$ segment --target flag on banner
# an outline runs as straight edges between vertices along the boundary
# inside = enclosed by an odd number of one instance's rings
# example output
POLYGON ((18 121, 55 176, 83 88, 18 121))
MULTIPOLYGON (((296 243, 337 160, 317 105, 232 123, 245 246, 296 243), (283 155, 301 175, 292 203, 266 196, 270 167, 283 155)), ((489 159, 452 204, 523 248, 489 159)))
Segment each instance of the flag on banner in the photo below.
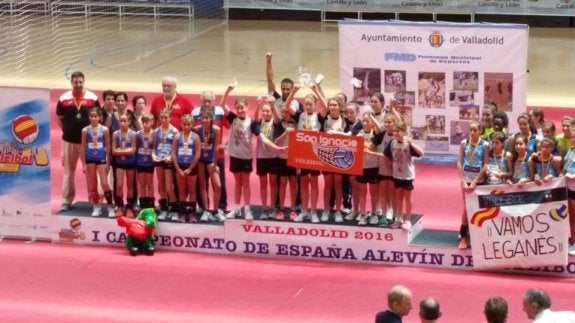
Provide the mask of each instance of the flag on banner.
POLYGON ((308 131, 296 130, 289 133, 288 160, 288 165, 292 167, 299 168, 355 175, 363 175, 363 164, 364 142, 363 137, 350 136, 308 131))
POLYGON ((568 203, 564 177, 560 177, 539 186, 534 183, 529 183, 519 187, 504 184, 479 186, 472 192, 466 194, 465 199, 470 231, 472 251, 474 266, 479 269, 516 267, 527 268, 543 266, 566 265, 569 231, 568 214, 568 203))

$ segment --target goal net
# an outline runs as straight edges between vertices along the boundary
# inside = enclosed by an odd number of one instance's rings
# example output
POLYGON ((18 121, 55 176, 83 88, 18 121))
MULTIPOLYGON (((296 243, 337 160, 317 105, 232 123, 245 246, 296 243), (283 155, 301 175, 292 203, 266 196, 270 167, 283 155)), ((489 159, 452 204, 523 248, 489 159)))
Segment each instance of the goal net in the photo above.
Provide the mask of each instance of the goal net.
POLYGON ((142 73, 172 74, 176 72, 162 69, 162 62, 173 59, 189 51, 194 38, 227 23, 227 17, 221 1, 207 0, 129 0, 113 1, 103 0, 95 1, 53 0, 0 0, 0 75, 0 85, 35 86, 55 87, 64 84, 73 71, 82 69, 88 76, 91 72, 108 73, 111 87, 127 75, 142 73))

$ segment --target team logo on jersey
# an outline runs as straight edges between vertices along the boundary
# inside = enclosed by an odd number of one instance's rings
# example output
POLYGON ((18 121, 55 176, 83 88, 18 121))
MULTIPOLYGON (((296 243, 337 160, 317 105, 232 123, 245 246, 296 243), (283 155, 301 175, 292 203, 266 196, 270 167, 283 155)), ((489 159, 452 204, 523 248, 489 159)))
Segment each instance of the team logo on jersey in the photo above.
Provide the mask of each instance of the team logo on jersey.
POLYGON ((439 31, 435 31, 433 32, 432 32, 428 39, 429 42, 431 46, 437 48, 443 45, 444 39, 442 35, 439 31))

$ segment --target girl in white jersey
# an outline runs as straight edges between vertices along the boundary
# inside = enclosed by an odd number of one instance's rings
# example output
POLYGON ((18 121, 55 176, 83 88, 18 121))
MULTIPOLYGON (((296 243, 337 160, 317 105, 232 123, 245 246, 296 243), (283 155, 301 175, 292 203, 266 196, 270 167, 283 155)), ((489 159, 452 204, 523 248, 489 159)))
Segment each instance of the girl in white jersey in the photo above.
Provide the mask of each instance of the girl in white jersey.
MULTIPOLYGON (((260 133, 260 128, 257 122, 247 115, 248 107, 247 99, 243 98, 237 98, 235 104, 237 114, 231 111, 227 105, 223 103, 224 112, 225 116, 231 125, 228 141, 228 153, 230 157, 230 172, 234 174, 235 185, 234 196, 236 209, 227 215, 228 218, 234 218, 240 215, 243 209, 245 220, 253 220, 253 216, 250 205, 250 182, 249 177, 252 170, 253 156, 252 135, 257 136, 267 145, 275 149, 279 149, 276 145, 260 133), (244 204, 243 208, 240 205, 243 194, 244 204)), ((226 96, 235 87, 231 84, 226 92, 226 96)), ((225 102, 225 96, 222 102, 225 102)))
MULTIPOLYGON (((343 218, 341 211, 343 199, 342 186, 342 175, 337 173, 323 172, 324 178, 324 209, 320 220, 323 222, 328 222, 330 214, 330 200, 332 189, 335 194, 335 209, 334 214, 335 222, 339 223, 343 222, 343 218)), ((322 115, 323 123, 323 131, 330 134, 341 134, 345 133, 346 124, 342 114, 344 104, 338 99, 334 97, 327 100, 327 107, 329 111, 327 115, 322 115)), ((321 113, 325 113, 324 108, 321 113)))
POLYGON ((412 207, 411 196, 411 192, 414 188, 413 183, 415 179, 415 166, 413 161, 413 157, 419 157, 423 156, 423 150, 413 142, 411 138, 406 136, 407 126, 402 120, 396 124, 394 131, 394 138, 387 147, 385 151, 385 155, 392 160, 392 165, 395 193, 396 219, 391 228, 401 228, 408 231, 411 227, 410 219, 412 207))
MULTIPOLYGON (((300 169, 302 207, 302 211, 294 221, 301 222, 310 217, 311 217, 311 222, 316 223, 320 222, 317 212, 318 190, 318 177, 321 171, 308 169, 300 169)), ((318 100, 314 94, 307 94, 304 99, 304 111, 299 117, 297 129, 301 130, 318 132, 321 127, 320 119, 316 111, 318 100)), ((297 83, 293 89, 294 95, 300 87, 297 83)))
MULTIPOLYGON (((277 164, 278 155, 277 150, 271 148, 265 145, 264 141, 258 137, 256 152, 257 157, 256 162, 256 172, 260 181, 260 196, 263 210, 260 219, 275 218, 274 203, 277 195, 278 163, 277 164), (268 190, 269 192, 269 201, 268 198, 268 190)), ((279 124, 279 115, 275 105, 275 99, 272 95, 268 97, 260 99, 259 106, 254 116, 255 121, 259 123, 261 134, 270 141, 274 141, 274 128, 279 124)))

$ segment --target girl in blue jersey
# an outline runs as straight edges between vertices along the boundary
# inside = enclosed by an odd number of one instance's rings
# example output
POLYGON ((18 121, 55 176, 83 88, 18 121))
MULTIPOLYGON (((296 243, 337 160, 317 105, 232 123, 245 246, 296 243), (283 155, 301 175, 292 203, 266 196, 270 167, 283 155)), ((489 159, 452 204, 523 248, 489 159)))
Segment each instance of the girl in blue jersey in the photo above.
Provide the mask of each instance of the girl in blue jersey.
POLYGON ((491 134, 491 146, 488 163, 484 167, 486 178, 486 184, 492 185, 505 183, 511 174, 508 169, 508 162, 507 164, 508 157, 507 153, 504 148, 505 138, 505 133, 497 131, 491 134))
POLYGON ((108 207, 108 216, 114 216, 112 192, 109 185, 107 176, 110 166, 110 160, 108 143, 110 138, 108 129, 104 126, 100 124, 101 112, 100 108, 94 108, 89 111, 90 125, 85 127, 82 131, 82 150, 80 154, 84 167, 84 171, 88 185, 89 198, 93 206, 92 217, 100 216, 101 210, 99 203, 99 196, 97 188, 98 180, 99 176, 100 182, 108 207))
MULTIPOLYGON (((483 170, 489 159, 489 146, 488 142, 480 137, 480 125, 478 121, 471 121, 469 125, 469 138, 461 141, 460 146, 458 160, 457 164, 461 179, 461 187, 463 193, 473 191, 476 185, 484 183, 483 170)), ((461 219, 459 249, 468 249, 468 237, 469 231, 466 208, 464 207, 461 219)))
POLYGON ((136 172, 136 177, 138 185, 138 189, 140 194, 140 204, 141 208, 154 208, 154 187, 153 183, 154 167, 154 163, 152 159, 152 155, 154 138, 154 132, 152 128, 155 123, 153 115, 149 113, 143 113, 141 117, 141 123, 142 129, 137 134, 136 172))
POLYGON ((176 174, 176 178, 178 190, 178 209, 179 217, 178 222, 183 222, 187 221, 186 207, 188 198, 191 205, 196 205, 196 179, 198 170, 196 166, 200 156, 200 140, 198 135, 192 131, 193 124, 191 115, 186 114, 181 117, 182 131, 174 135, 172 151, 172 158, 176 174))
POLYGON ((575 181, 575 130, 573 130, 571 137, 571 147, 567 151, 563 160, 563 165, 562 170, 565 175, 566 179, 569 209, 569 215, 570 237, 568 243, 569 244, 568 251, 569 255, 575 256, 575 190, 573 189, 575 181))
POLYGON ((127 114, 119 115, 120 129, 113 133, 112 144, 112 153, 116 167, 116 205, 118 208, 118 212, 134 218, 134 213, 133 209, 135 205, 134 192, 136 157, 137 135, 135 131, 130 129, 131 117, 127 114), (123 187, 126 186, 127 205, 124 210, 123 187))
MULTIPOLYGON (((260 196, 263 209, 260 219, 266 219, 268 218, 275 219, 274 205, 278 189, 277 181, 278 177, 278 154, 276 150, 266 146, 262 139, 258 139, 256 149, 256 174, 258 175, 260 184, 260 196)), ((279 122, 279 113, 275 106, 275 98, 272 96, 260 100, 260 104, 254 116, 255 121, 259 123, 261 134, 271 141, 274 141, 274 130, 277 126, 279 122)))
POLYGON ((525 143, 525 147, 528 158, 537 150, 538 144, 538 140, 535 132, 532 132, 533 126, 530 115, 527 113, 521 113, 517 118, 517 125, 518 123, 519 132, 514 135, 509 137, 506 147, 509 152, 513 153, 515 148, 515 136, 523 136, 527 140, 525 143))
POLYGON ((200 109, 201 126, 195 127, 194 131, 199 135, 201 150, 198 165, 198 176, 200 195, 202 205, 206 208, 201 216, 200 221, 205 222, 211 220, 211 215, 209 211, 209 190, 208 179, 211 183, 213 193, 212 198, 215 215, 218 221, 223 222, 225 219, 225 214, 223 210, 219 208, 219 203, 221 192, 221 185, 219 171, 226 171, 224 170, 219 170, 216 164, 216 151, 217 145, 220 141, 221 132, 219 127, 213 124, 214 113, 212 109, 200 109))
POLYGON ((520 186, 525 183, 531 181, 528 164, 529 157, 527 149, 528 138, 520 134, 518 134, 513 137, 514 139, 514 143, 515 151, 511 153, 508 159, 508 168, 512 173, 510 179, 506 182, 511 185, 515 185, 520 186))
POLYGON ((174 137, 178 130, 170 124, 171 116, 171 110, 165 107, 160 113, 160 126, 155 129, 154 140, 154 147, 152 157, 154 162, 157 179, 160 209, 160 213, 157 220, 165 220, 169 217, 173 221, 178 221, 179 217, 177 210, 177 203, 173 185, 174 169, 172 158, 172 148, 174 137), (168 205, 168 198, 170 203, 168 205))
POLYGON ((555 142, 549 138, 543 138, 539 145, 539 151, 531 156, 528 163, 530 176, 538 186, 545 182, 546 182, 562 174, 561 161, 561 157, 557 156, 553 156, 552 152, 555 148, 555 142))

